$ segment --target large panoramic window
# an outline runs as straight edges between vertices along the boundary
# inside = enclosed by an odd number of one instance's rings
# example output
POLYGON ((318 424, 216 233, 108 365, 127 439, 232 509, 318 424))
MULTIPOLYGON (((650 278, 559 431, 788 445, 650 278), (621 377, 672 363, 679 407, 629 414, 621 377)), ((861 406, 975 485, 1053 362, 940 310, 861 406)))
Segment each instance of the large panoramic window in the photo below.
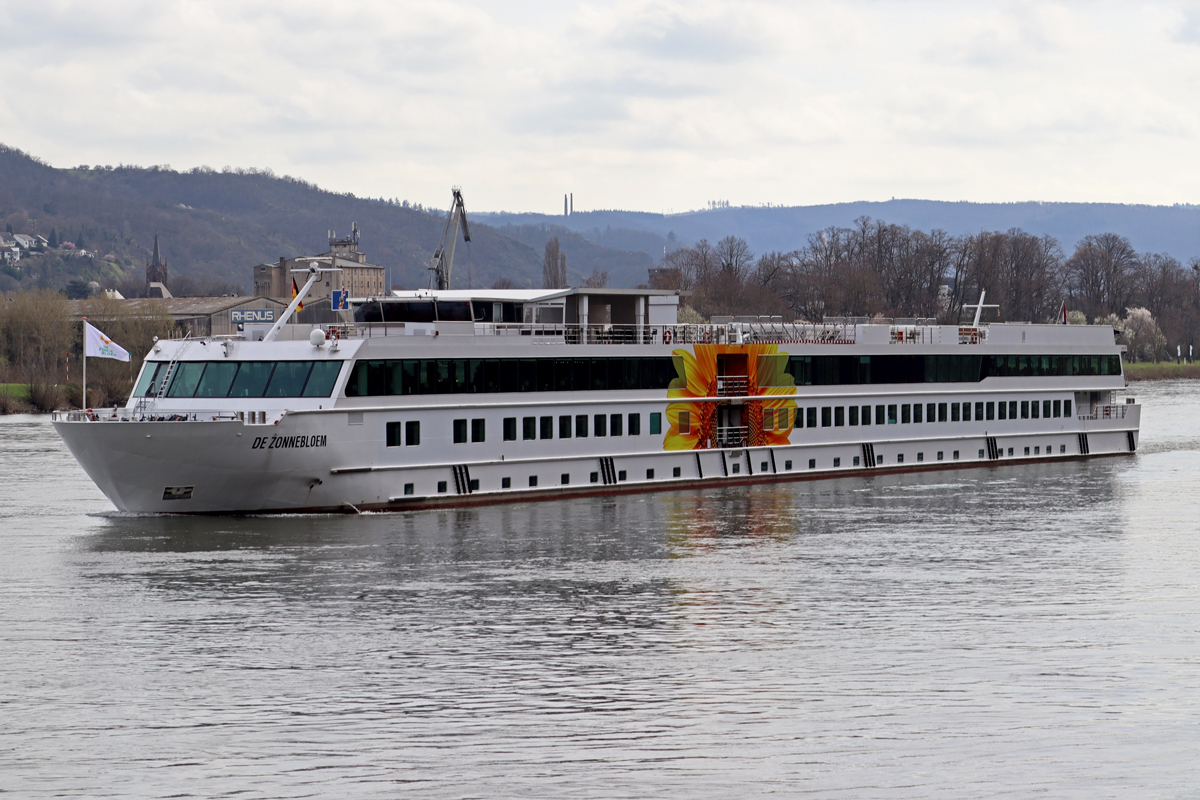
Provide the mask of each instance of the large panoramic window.
POLYGON ((436 359, 364 360, 356 362, 346 387, 347 397, 368 396, 566 391, 665 390, 679 374, 673 357, 612 357, 608 358, 506 359, 436 359))
MULTIPOLYGON (((327 397, 331 395, 343 361, 238 362, 234 361, 215 361, 211 362, 177 362, 165 394, 172 398, 196 398, 327 397)), ((154 396, 170 367, 169 362, 147 362, 134 392, 135 397, 154 396)))
POLYGON ((1120 355, 1085 356, 1030 355, 1026 356, 940 355, 826 356, 769 356, 760 356, 759 375, 790 376, 795 385, 845 385, 950 382, 978 382, 988 377, 1118 376, 1122 374, 1120 355), (764 360, 774 359, 782 364, 784 357, 787 364, 781 369, 764 368, 764 360))

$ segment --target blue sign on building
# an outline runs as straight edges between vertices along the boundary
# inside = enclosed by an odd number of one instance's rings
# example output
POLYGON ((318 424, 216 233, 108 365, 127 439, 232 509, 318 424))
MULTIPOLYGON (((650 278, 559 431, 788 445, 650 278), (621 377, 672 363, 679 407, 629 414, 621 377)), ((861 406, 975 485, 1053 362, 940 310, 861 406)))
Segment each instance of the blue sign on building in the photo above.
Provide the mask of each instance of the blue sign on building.
POLYGON ((332 309, 335 310, 348 309, 348 290, 334 290, 331 294, 332 309))

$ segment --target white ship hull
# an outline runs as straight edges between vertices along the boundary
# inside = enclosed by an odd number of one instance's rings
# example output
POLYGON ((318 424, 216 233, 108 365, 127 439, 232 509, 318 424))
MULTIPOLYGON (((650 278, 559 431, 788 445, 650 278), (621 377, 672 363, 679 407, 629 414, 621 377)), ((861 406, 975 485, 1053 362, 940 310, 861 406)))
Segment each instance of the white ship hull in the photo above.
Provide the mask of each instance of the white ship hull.
POLYGON ((953 468, 997 467, 1135 452, 1141 407, 1113 397, 1125 385, 1111 329, 1041 325, 970 328, 884 325, 703 327, 649 324, 642 318, 623 339, 611 330, 565 323, 548 326, 460 323, 359 325, 350 338, 306 341, 307 328, 288 341, 163 341, 151 353, 134 397, 122 409, 58 414, 53 424, 86 472, 120 511, 208 514, 356 511, 408 509, 953 468))

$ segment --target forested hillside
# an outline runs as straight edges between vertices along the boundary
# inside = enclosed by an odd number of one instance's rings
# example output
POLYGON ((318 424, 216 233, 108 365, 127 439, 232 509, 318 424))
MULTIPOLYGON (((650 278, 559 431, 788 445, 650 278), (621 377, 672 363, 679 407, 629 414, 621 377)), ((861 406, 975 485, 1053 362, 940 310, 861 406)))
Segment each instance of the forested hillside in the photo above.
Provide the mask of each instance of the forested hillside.
POLYGON ((867 217, 924 230, 941 230, 955 236, 1014 229, 1053 237, 1068 248, 1097 231, 1110 231, 1127 238, 1138 251, 1168 253, 1182 261, 1200 253, 1200 205, 1151 206, 1110 203, 1068 203, 1046 202, 999 203, 946 202, 922 200, 894 200, 882 202, 856 202, 809 206, 724 206, 706 210, 672 214, 606 210, 574 212, 571 216, 503 213, 481 217, 491 225, 559 224, 601 245, 645 252, 661 260, 664 246, 674 250, 678 241, 693 244, 705 238, 714 243, 726 234, 741 238, 757 251, 790 251, 804 246, 810 234, 832 227, 851 227, 858 218, 867 217))
MULTIPOLYGON (((99 259, 29 259, 0 277, 0 291, 38 285, 59 288, 72 276, 113 285, 121 272, 141 274, 157 231, 173 276, 211 275, 248 288, 251 268, 262 261, 327 251, 326 231, 333 229, 344 235, 356 220, 362 232, 362 248, 372 263, 390 267, 393 282, 413 289, 427 284, 426 266, 443 233, 444 213, 326 191, 305 182, 264 172, 197 169, 186 172, 138 167, 55 169, 15 149, 0 146, 0 220, 16 232, 38 233, 94 251, 99 259), (106 265, 101 259, 110 253, 116 258, 106 265)), ((472 225, 472 244, 457 247, 455 274, 458 284, 488 285, 503 277, 519 285, 540 285, 542 253, 482 223, 472 225)))

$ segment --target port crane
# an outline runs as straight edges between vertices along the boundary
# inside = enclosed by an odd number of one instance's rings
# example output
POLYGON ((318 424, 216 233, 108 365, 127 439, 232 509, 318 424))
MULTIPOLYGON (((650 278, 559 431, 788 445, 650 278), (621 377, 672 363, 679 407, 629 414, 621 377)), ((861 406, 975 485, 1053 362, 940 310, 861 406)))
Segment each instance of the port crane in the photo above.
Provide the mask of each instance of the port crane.
POLYGON ((444 290, 450 289, 455 247, 458 236, 459 226, 461 225, 464 241, 469 243, 471 240, 465 208, 460 187, 452 187, 453 198, 442 239, 430 262, 429 270, 433 272, 430 282, 433 289, 444 290))

